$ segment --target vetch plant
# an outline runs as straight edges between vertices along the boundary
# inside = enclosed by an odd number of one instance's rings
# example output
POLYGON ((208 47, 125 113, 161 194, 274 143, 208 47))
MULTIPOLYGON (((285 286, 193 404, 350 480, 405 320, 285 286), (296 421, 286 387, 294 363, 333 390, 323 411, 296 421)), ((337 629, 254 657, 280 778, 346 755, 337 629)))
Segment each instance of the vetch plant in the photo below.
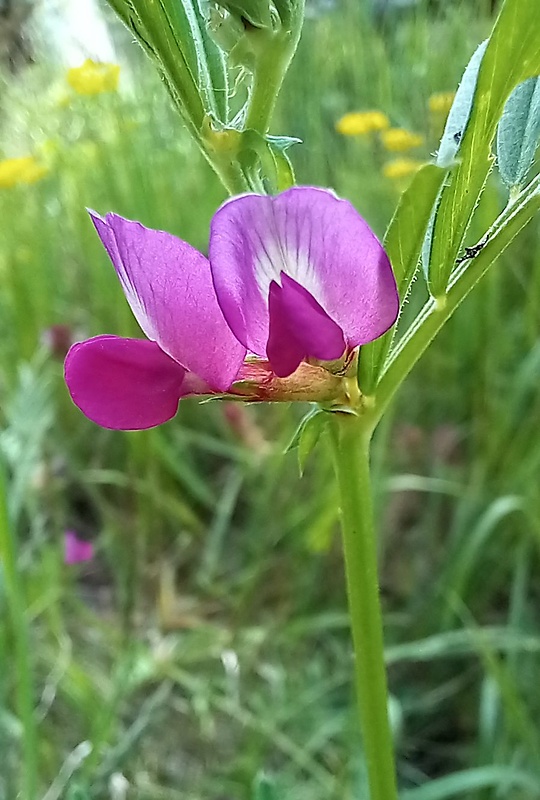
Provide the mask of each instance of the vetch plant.
MULTIPOLYGON (((307 187, 295 187, 276 197, 246 195, 227 202, 215 213, 211 228, 208 260, 190 245, 165 232, 152 230, 113 214, 91 217, 115 268, 131 308, 149 341, 104 335, 73 345, 65 361, 66 380, 74 402, 95 422, 113 429, 144 429, 166 421, 175 415, 179 399, 187 395, 232 392, 238 382, 245 399, 256 399, 262 388, 257 383, 258 370, 268 384, 268 375, 284 379, 297 372, 301 362, 318 367, 316 379, 312 371, 301 371, 291 384, 291 400, 303 386, 304 397, 338 405, 346 401, 347 378, 332 377, 337 373, 348 374, 358 346, 376 339, 395 322, 399 306, 395 282, 387 256, 367 224, 347 201, 340 200, 328 191, 307 187), (247 352, 251 358, 242 366, 247 352)), ((285 382, 282 399, 289 399, 285 382)))
MULTIPOLYGON (((308 400, 315 404, 301 424, 294 441, 304 460, 324 430, 330 435, 339 487, 347 587, 355 656, 355 676, 371 800, 396 800, 397 784, 388 706, 370 478, 370 444, 374 431, 402 382, 450 316, 540 207, 540 175, 531 175, 540 127, 537 83, 529 81, 540 73, 540 6, 536 0, 505 0, 491 36, 474 54, 452 104, 437 156, 418 170, 399 202, 382 245, 350 204, 324 189, 294 186, 293 172, 285 152, 295 139, 267 134, 276 98, 300 34, 303 6, 299 0, 210 2, 205 16, 196 0, 109 0, 157 64, 188 127, 233 198, 218 209, 211 224, 208 259, 182 240, 111 214, 91 217, 147 340, 124 339, 108 334, 73 345, 66 359, 66 380, 75 403, 93 420, 109 428, 136 429, 160 424, 174 416, 180 398, 188 395, 219 396, 240 401, 308 400), (476 243, 469 236, 471 222, 495 162, 494 139, 502 175, 509 188, 508 203, 476 243), (393 325, 418 273, 424 275, 429 297, 409 327, 393 325), (230 98, 231 75, 241 67, 242 89, 230 98)), ((364 132, 341 124, 345 134, 364 132)))

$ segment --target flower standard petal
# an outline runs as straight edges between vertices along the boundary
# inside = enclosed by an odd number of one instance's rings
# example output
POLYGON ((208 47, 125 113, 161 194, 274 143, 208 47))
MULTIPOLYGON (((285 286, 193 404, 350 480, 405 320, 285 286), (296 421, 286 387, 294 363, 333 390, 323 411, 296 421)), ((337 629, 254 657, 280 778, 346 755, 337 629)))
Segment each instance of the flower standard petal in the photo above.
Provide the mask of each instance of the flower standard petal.
POLYGON ((322 309, 343 332, 347 346, 352 347, 366 343, 381 335, 395 322, 399 303, 395 281, 387 256, 371 229, 350 203, 325 190, 311 187, 295 187, 275 197, 245 195, 226 202, 216 213, 212 221, 209 254, 214 283, 221 308, 234 333, 247 348, 258 355, 265 356, 269 332, 268 299, 271 281, 281 283, 280 275, 284 273, 309 292, 322 309))
POLYGON ((75 344, 71 347, 65 360, 65 378, 72 400, 88 418, 105 428, 120 430, 139 430, 153 427, 169 420, 177 413, 179 398, 194 391, 193 382, 185 380, 186 370, 162 351, 155 342, 104 335, 75 344))
POLYGON ((92 220, 117 272, 127 299, 137 320, 145 334, 177 362, 206 381, 213 389, 226 390, 234 380, 243 361, 245 350, 229 329, 217 302, 207 259, 190 245, 166 232, 150 229, 114 214, 109 214, 104 218, 91 213, 92 220))

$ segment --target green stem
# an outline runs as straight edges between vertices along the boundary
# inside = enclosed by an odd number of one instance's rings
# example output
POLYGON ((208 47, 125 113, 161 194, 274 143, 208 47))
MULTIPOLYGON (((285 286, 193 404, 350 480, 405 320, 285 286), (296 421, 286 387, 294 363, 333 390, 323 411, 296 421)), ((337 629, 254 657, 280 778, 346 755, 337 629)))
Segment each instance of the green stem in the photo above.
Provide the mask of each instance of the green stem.
POLYGON ((227 191, 232 196, 245 193, 253 190, 247 178, 239 164, 234 157, 228 158, 221 158, 211 153, 202 146, 202 150, 203 154, 227 191))
POLYGON ((23 586, 17 567, 15 534, 9 518, 5 478, 2 464, 0 462, 0 560, 6 587, 6 592, 12 627, 15 666, 13 673, 16 677, 16 698, 19 714, 23 728, 23 757, 21 761, 21 796, 26 800, 35 800, 37 792, 37 734, 34 713, 33 686, 29 642, 29 628, 26 614, 23 586))
POLYGON ((331 433, 335 466, 340 492, 342 530, 348 598, 355 658, 355 673, 359 712, 370 790, 370 800, 398 800, 392 737, 388 716, 388 697, 384 654, 383 627, 378 584, 376 542, 373 519, 369 458, 370 444, 370 430, 365 425, 363 419, 349 413, 334 413, 331 422, 331 433))
POLYGON ((253 80, 246 118, 245 128, 255 130, 264 135, 268 132, 270 122, 279 92, 290 63, 296 51, 302 30, 304 14, 304 0, 297 0, 293 4, 286 3, 284 9, 278 4, 282 28, 277 32, 262 30, 252 32, 252 36, 260 36, 259 51, 253 75, 253 80))
MULTIPOLYGON (((270 38, 261 49, 261 54, 256 63, 245 126, 246 129, 253 129, 264 135, 268 130, 271 118, 282 83, 294 50, 291 51, 289 47, 284 47, 280 37, 272 47, 270 38)), ((278 37, 261 30, 260 35, 267 37, 278 37)))

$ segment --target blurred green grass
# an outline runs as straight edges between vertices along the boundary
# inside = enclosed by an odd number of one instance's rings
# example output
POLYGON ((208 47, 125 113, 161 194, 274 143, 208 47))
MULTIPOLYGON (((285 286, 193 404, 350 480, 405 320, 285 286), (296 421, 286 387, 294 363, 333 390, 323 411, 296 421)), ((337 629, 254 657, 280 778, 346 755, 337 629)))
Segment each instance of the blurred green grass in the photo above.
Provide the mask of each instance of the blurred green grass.
MULTIPOLYGON (((130 435, 99 430, 72 407, 63 384, 58 329, 77 338, 105 332, 138 336, 138 330, 84 209, 111 210, 170 231, 205 249, 210 218, 225 193, 183 130, 150 68, 124 35, 122 51, 127 61, 121 93, 87 97, 67 94, 64 78, 45 63, 3 84, 1 146, 5 157, 35 153, 49 168, 48 176, 32 185, 0 190, 0 450, 7 467, 7 494, 17 552, 30 652, 37 742, 33 767, 24 757, 23 717, 15 696, 21 673, 13 666, 14 625, 8 614, 9 578, 5 561, 0 580, 0 799, 11 800, 21 791, 21 775, 35 768, 40 798, 123 798, 121 774, 129 781, 128 798, 184 800, 363 798, 366 792, 352 705, 350 653, 331 464, 324 441, 300 482, 294 455, 281 456, 303 409, 277 407, 240 409, 184 402, 176 419, 160 429, 130 435), (63 531, 69 527, 96 541, 96 562, 79 570, 62 564, 63 531)), ((388 656, 400 776, 406 800, 447 798, 531 800, 540 796, 538 580, 539 496, 540 269, 537 226, 527 230, 450 323, 412 375, 377 434, 375 464, 388 656)), ((401 187, 380 174, 387 156, 376 140, 338 135, 334 124, 346 111, 381 109, 394 124, 422 133, 427 143, 413 155, 425 159, 435 149, 440 126, 427 109, 431 93, 454 90, 466 61, 491 24, 481 3, 457 2, 432 13, 426 7, 377 27, 361 3, 347 0, 309 17, 275 117, 273 133, 298 136, 305 142, 291 151, 299 182, 329 185, 352 200, 382 236, 401 187)), ((484 198, 477 226, 485 230, 503 200, 495 179, 484 198)), ((411 310, 424 295, 420 278, 410 299, 411 310)))

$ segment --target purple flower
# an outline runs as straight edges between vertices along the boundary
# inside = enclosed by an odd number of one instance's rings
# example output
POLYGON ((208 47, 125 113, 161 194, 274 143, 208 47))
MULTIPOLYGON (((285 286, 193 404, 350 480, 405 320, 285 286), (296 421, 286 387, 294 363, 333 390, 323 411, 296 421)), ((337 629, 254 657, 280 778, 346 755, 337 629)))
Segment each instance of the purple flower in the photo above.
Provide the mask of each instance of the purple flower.
POLYGON ((287 378, 305 361, 332 361, 347 356, 353 349, 382 335, 395 322, 399 304, 395 281, 388 258, 369 226, 348 202, 321 188, 295 187, 275 197, 246 195, 231 199, 218 209, 211 224, 208 260, 188 244, 167 233, 155 231, 110 213, 104 218, 92 214, 93 222, 116 270, 133 313, 150 341, 104 335, 73 345, 66 359, 65 376, 73 400, 90 419, 107 428, 140 429, 160 424, 175 415, 180 398, 186 395, 228 391, 250 369, 241 367, 247 351, 268 361, 277 378, 287 378))
POLYGON ((86 540, 79 538, 76 532, 72 530, 66 530, 64 536, 64 560, 66 564, 70 565, 91 560, 94 556, 94 548, 92 543, 86 540))
POLYGON ((367 224, 350 203, 325 190, 311 187, 295 187, 275 197, 247 195, 229 200, 216 212, 211 225, 209 256, 217 296, 224 315, 236 337, 250 351, 269 360, 276 375, 286 378, 307 358, 325 361, 339 359, 349 350, 378 338, 393 324, 397 316, 399 303, 395 281, 389 261, 381 245, 367 224))

